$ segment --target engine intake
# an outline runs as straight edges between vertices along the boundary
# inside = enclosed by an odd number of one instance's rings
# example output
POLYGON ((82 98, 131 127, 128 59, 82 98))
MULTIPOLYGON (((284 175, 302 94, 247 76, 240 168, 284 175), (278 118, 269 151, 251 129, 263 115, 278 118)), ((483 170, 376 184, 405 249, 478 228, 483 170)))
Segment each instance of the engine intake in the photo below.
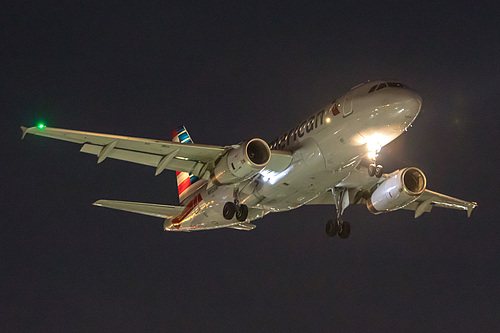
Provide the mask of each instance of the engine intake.
POLYGON ((271 155, 270 149, 267 143, 261 139, 255 138, 241 144, 238 148, 234 148, 224 155, 216 165, 212 177, 212 181, 218 185, 230 184, 244 180, 249 178, 256 174, 266 166, 270 159, 271 155))
POLYGON ((381 183, 379 187, 373 192, 367 203, 368 210, 374 214, 379 214, 400 209, 415 201, 424 191, 426 187, 426 177, 420 169, 413 167, 409 167, 394 173, 381 183))

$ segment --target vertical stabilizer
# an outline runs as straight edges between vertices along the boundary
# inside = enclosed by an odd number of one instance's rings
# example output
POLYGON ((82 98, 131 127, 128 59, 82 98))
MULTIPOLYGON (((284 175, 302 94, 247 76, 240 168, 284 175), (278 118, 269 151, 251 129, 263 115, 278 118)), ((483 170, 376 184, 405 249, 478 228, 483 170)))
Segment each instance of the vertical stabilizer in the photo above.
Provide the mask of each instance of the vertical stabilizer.
MULTIPOLYGON (((199 181, 199 178, 189 173, 177 171, 176 173, 177 177, 177 182, 179 198, 181 204, 184 200, 188 189, 198 181, 199 181)), ((172 132, 172 142, 179 142, 185 144, 192 144, 193 142, 189 134, 184 126, 180 126, 172 132)))

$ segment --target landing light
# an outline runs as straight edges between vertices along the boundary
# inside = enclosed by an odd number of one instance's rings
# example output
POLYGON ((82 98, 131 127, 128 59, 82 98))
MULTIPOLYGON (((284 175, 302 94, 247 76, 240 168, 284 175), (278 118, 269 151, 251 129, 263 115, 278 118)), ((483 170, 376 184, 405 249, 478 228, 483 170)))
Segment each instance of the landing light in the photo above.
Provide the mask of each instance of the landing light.
POLYGON ((330 123, 331 120, 328 116, 326 119, 326 123, 330 123))
POLYGON ((264 169, 259 172, 263 177, 262 177, 264 181, 272 185, 273 185, 279 180, 285 176, 287 175, 291 168, 289 168, 285 170, 279 173, 278 173, 264 169))
POLYGON ((376 133, 365 137, 365 136, 361 135, 360 145, 361 144, 366 144, 366 146, 368 153, 368 157, 372 159, 376 158, 382 147, 386 145, 390 140, 390 138, 380 134, 376 133))

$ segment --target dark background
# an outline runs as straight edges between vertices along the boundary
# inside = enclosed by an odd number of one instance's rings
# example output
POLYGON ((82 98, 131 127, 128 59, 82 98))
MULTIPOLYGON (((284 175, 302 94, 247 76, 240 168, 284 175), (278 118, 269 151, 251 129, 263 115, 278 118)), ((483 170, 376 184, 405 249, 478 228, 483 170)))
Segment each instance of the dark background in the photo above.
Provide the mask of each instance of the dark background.
POLYGON ((498 7, 495 1, 458 2, 392 1, 259 4, 255 2, 135 3, 108 0, 92 2, 16 1, 1 10, 1 135, 0 330, 4 332, 27 331, 420 331, 500 331, 500 226, 498 222, 499 156, 499 89, 500 85, 498 7), (382 150, 380 161, 388 171, 407 166, 416 166, 425 171, 430 189, 480 203, 469 220, 464 212, 438 209, 415 220, 411 211, 400 211, 374 217, 362 206, 348 208, 346 216, 353 228, 349 240, 329 239, 324 232, 325 221, 334 215, 334 207, 310 206, 256 220, 257 228, 250 232, 227 230, 187 233, 165 233, 159 219, 90 206, 100 198, 178 204, 174 172, 166 172, 155 178, 153 168, 108 159, 98 166, 94 155, 79 154, 79 145, 29 135, 21 142, 19 125, 32 126, 43 120, 48 126, 168 140, 172 129, 184 123, 196 143, 226 145, 257 136, 269 140, 363 81, 395 77, 418 91, 424 99, 423 110, 411 129, 382 150))

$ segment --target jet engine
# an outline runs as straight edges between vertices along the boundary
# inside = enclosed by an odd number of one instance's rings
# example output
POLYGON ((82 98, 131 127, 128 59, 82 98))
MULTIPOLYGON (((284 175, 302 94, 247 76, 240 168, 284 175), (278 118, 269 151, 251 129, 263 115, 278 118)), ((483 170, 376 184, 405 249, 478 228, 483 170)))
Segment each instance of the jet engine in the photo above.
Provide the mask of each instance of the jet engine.
POLYGON ((367 208, 371 213, 376 214, 397 210, 402 208, 419 198, 426 188, 426 178, 422 171, 414 167, 410 167, 398 171, 392 174, 385 180, 381 184, 372 194, 367 203, 367 208))
POLYGON ((261 139, 255 138, 241 144, 238 148, 233 148, 219 160, 214 169, 212 176, 212 181, 218 185, 235 183, 249 178, 256 174, 266 166, 270 159, 271 155, 270 149, 267 143, 261 139))

